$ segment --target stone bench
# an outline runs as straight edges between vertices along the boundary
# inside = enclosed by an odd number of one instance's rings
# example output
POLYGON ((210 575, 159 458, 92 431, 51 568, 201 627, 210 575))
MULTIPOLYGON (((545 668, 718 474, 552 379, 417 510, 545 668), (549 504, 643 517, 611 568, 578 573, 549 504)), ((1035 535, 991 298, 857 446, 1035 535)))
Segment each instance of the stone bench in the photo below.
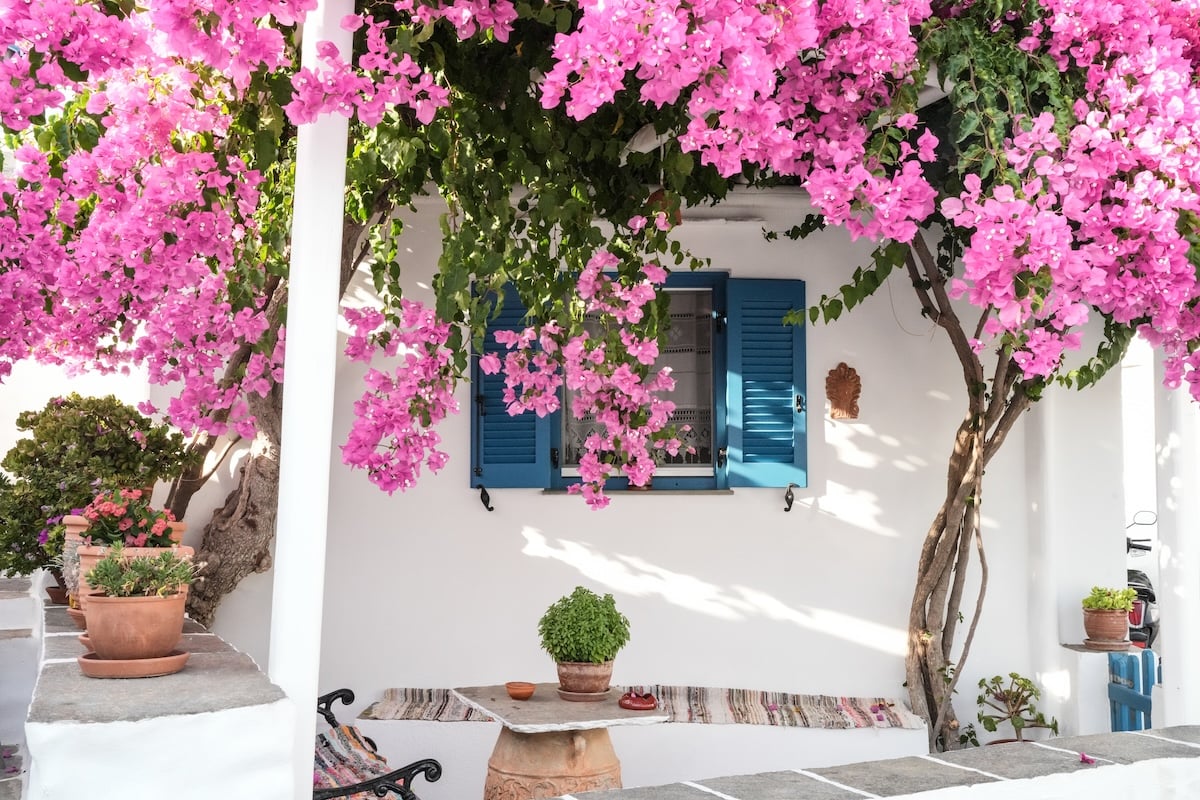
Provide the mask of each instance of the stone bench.
POLYGON ((99 679, 83 676, 76 660, 85 650, 64 606, 45 606, 43 646, 37 681, 25 726, 26 746, 30 761, 28 795, 43 800, 74 800, 84 794, 91 800, 160 797, 166 789, 173 800, 210 800, 217 797, 293 800, 292 740, 282 733, 293 729, 296 708, 250 658, 190 620, 186 622, 180 648, 192 653, 184 669, 176 674, 146 679, 99 679))

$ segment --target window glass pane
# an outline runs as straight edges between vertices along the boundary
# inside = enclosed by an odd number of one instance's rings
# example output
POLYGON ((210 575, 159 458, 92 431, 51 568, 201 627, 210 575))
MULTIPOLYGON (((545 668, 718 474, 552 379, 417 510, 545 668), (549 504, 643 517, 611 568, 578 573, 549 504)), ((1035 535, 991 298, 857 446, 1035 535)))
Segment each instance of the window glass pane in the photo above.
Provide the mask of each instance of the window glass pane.
MULTIPOLYGON (((658 469, 659 474, 694 475, 712 475, 714 448, 713 399, 713 292, 707 288, 668 290, 670 305, 670 327, 653 370, 670 367, 677 386, 668 398, 677 404, 673 422, 678 426, 688 425, 692 429, 679 435, 685 446, 694 448, 694 453, 681 452, 675 457, 665 455, 658 469)), ((586 438, 594 431, 603 432, 591 414, 577 420, 571 408, 569 395, 564 403, 562 443, 566 473, 578 466, 586 438)))

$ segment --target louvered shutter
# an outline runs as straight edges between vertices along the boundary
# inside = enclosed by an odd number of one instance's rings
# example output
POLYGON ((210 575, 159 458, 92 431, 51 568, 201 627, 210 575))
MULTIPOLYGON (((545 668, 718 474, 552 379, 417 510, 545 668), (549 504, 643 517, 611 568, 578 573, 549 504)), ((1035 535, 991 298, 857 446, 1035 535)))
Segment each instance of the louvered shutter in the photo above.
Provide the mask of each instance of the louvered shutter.
MULTIPOLYGON (((508 414, 504 399, 504 374, 487 375, 478 367, 478 359, 473 359, 472 374, 472 440, 475 452, 472 461, 471 487, 548 487, 550 478, 550 431, 549 418, 540 418, 531 411, 514 416, 508 414)), ((502 360, 508 351, 505 346, 497 343, 493 334, 498 330, 523 330, 525 310, 512 287, 505 288, 505 300, 501 313, 489 325, 484 344, 484 353, 496 353, 502 360)))
POLYGON ((782 318, 790 310, 804 308, 804 284, 800 281, 732 279, 728 282, 728 374, 727 385, 728 485, 733 486, 807 486, 806 414, 797 408, 797 398, 805 398, 805 329, 803 325, 783 325, 782 318))

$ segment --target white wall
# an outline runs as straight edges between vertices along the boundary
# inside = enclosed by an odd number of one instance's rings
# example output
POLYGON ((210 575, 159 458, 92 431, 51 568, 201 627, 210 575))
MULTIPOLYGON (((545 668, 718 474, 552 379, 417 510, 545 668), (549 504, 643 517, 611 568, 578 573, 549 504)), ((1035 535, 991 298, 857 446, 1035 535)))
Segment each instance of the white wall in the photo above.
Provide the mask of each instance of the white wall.
MULTIPOLYGON (((906 277, 898 273, 861 311, 808 331, 809 485, 785 514, 782 489, 737 489, 733 495, 619 494, 604 512, 592 512, 576 497, 517 489, 490 489, 494 512, 487 512, 469 486, 469 417, 459 414, 442 428, 450 467, 406 493, 383 495, 363 475, 340 466, 333 470, 322 687, 351 685, 364 706, 388 687, 478 685, 514 680, 553 681, 553 663, 539 648, 535 624, 546 606, 579 583, 613 595, 632 623, 632 640, 617 658, 614 681, 762 688, 811 693, 902 696, 905 629, 920 544, 941 498, 952 437, 964 407, 961 377, 949 345, 918 312, 906 277), (824 376, 842 360, 857 370, 863 381, 859 420, 835 421, 827 417, 824 376)), ((1025 618, 1025 512, 1022 438, 1015 435, 989 470, 984 516, 994 592, 963 680, 959 714, 974 719, 974 686, 981 675, 1031 669, 1028 641, 1011 623, 1025 618)), ((786 227, 802 218, 792 206, 752 204, 767 222, 688 222, 678 230, 683 242, 739 277, 805 277, 810 302, 837 289, 854 266, 865 263, 870 248, 831 231, 802 243, 762 241, 761 227, 786 227)), ((436 219, 427 214, 410 224, 410 286, 423 300, 436 253, 436 219)), ((335 448, 349 431, 351 406, 361 392, 360 369, 344 363, 339 374, 335 448)), ((621 753, 628 780, 650 783, 683 777, 642 750, 621 753)), ((467 768, 481 770, 495 733, 468 733, 457 723, 455 739, 483 739, 467 768)), ((410 738, 402 723, 371 723, 372 733, 387 741, 410 738)), ((871 758, 875 750, 846 738, 841 761, 871 758)), ((389 755, 402 761, 424 754, 406 748, 389 755)), ((808 763, 796 738, 797 767, 808 763)), ((739 752, 757 751, 747 734, 739 752)), ((458 396, 467 411, 468 388, 458 396)), ((411 745, 432 740, 423 733, 411 745)))

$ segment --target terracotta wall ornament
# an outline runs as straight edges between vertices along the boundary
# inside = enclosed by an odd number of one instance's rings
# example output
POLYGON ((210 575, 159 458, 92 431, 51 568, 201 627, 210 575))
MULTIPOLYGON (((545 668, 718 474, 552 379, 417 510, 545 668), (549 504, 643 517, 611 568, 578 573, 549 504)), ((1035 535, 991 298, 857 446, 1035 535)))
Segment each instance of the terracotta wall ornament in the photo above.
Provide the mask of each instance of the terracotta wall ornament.
POLYGON ((859 414, 858 400, 861 392, 861 380, 856 370, 842 362, 829 372, 826 379, 826 392, 831 404, 831 416, 835 419, 857 419, 859 414))

